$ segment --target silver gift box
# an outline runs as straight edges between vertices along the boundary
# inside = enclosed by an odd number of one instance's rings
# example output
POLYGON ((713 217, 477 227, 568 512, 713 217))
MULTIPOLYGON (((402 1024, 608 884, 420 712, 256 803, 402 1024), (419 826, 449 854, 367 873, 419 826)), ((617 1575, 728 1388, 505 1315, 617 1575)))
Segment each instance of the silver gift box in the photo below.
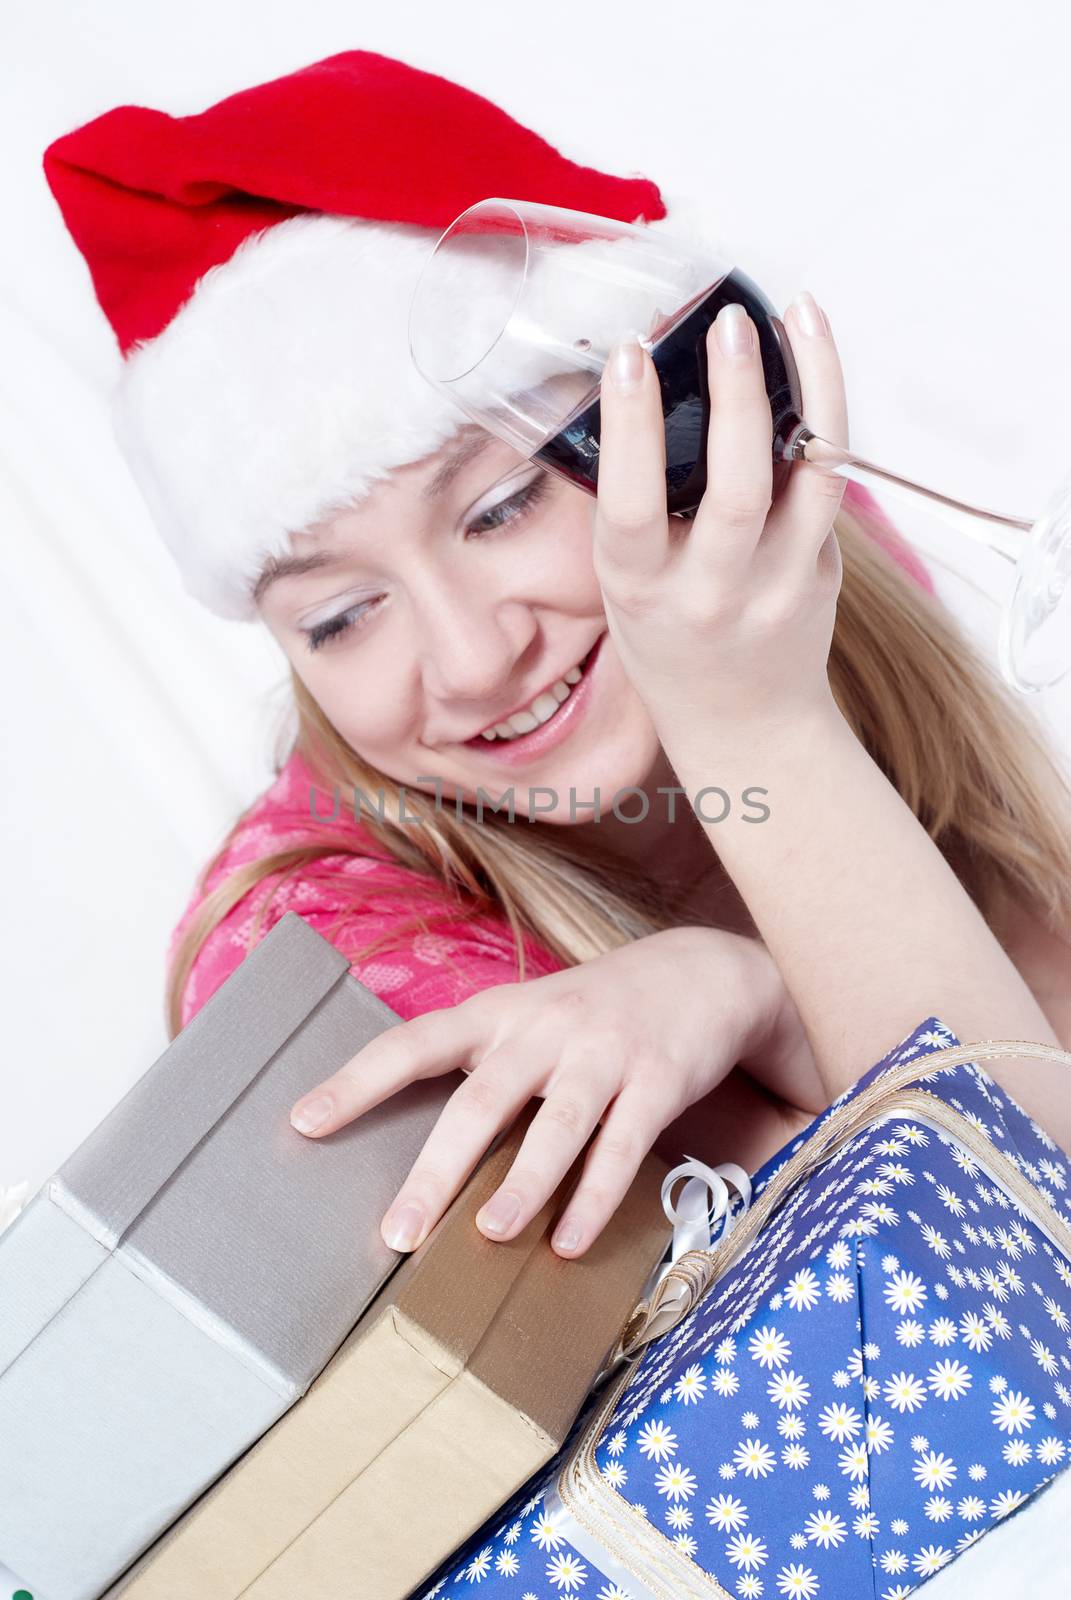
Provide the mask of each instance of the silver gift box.
POLYGON ((289 1124, 290 1105, 399 1017, 349 974, 346 958, 294 913, 286 914, 0 1238, 0 1560, 22 1575, 39 1600, 94 1600, 191 1502, 300 1397, 333 1354, 400 1258, 383 1243, 378 1226, 457 1078, 414 1086, 322 1142, 308 1141, 289 1124))

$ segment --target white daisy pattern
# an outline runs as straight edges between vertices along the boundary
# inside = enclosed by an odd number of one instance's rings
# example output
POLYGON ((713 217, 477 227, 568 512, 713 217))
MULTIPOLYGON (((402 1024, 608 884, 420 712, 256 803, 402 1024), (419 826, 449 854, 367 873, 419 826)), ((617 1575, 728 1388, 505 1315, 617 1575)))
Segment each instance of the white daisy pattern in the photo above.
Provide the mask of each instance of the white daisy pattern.
MULTIPOLYGON (((620 1504, 618 1565, 610 1572, 569 1542, 569 1520, 543 1500, 575 1453, 581 1422, 571 1444, 434 1575, 456 1600, 471 1592, 496 1600, 634 1600, 628 1591, 628 1530, 639 1525, 668 1572, 689 1564, 741 1600, 853 1600, 862 1593, 901 1600, 1016 1511, 1071 1460, 1071 1254, 1056 1246, 1071 1230, 1071 1161, 976 1064, 942 1070, 925 1081, 925 1090, 961 1119, 957 1138, 920 1103, 865 1123, 787 1193, 760 1230, 676 1328, 652 1343, 632 1368, 589 1447, 602 1498, 620 1504), (1017 1169, 1014 1183, 996 1156, 1017 1169)), ((899 1062, 959 1041, 931 1016, 811 1125, 809 1134, 899 1062)), ((807 1136, 796 1138, 753 1176, 753 1206, 807 1136)))
POLYGON ((641 1453, 650 1460, 660 1461, 673 1454, 676 1447, 676 1436, 662 1419, 647 1421, 640 1430, 636 1445, 641 1453))
POLYGON ((731 1532, 742 1528, 748 1520, 748 1514, 743 1502, 733 1495, 727 1494, 719 1494, 708 1502, 706 1512, 707 1520, 721 1532, 731 1532))
POLYGON ((698 1403, 703 1397, 706 1390, 707 1380, 701 1365, 693 1362, 677 1380, 673 1387, 672 1392, 678 1400, 685 1404, 698 1403))
POLYGON ((943 1400, 958 1400, 967 1392, 971 1384, 971 1371, 964 1362, 952 1359, 946 1359, 936 1363, 927 1373, 927 1382, 933 1394, 943 1400))
POLYGON ((793 1410, 806 1406, 810 1399, 810 1386, 806 1381, 792 1370, 779 1371, 767 1384, 767 1392, 770 1398, 778 1407, 793 1410))
POLYGON ((769 1559, 766 1545, 757 1535, 745 1532, 736 1535, 726 1546, 725 1553, 727 1558, 734 1566, 746 1569, 759 1568, 769 1559))

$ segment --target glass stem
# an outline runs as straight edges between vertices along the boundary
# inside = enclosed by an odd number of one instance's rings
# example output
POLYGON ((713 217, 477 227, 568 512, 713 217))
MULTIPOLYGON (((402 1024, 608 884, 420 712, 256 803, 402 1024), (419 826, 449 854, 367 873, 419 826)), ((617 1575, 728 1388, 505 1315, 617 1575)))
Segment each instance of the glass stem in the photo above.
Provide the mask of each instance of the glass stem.
POLYGON ((788 460, 805 460, 868 487, 885 487, 898 498, 914 504, 921 498, 929 503, 943 520, 978 542, 982 542, 1014 564, 1018 563, 1024 547, 1024 536, 1032 530, 1034 521, 1004 515, 960 501, 880 467, 812 433, 806 426, 802 426, 785 452, 788 460))

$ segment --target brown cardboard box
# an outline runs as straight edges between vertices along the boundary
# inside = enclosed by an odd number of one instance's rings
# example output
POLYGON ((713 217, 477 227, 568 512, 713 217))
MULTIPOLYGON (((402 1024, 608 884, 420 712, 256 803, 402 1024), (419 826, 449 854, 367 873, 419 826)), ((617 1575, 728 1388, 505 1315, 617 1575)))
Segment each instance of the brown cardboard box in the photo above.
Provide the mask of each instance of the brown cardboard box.
POLYGON ((509 1244, 487 1241, 474 1226, 474 1215, 503 1178, 517 1151, 523 1124, 490 1155, 420 1250, 402 1265, 306 1395, 190 1509, 110 1594, 127 1600, 294 1600, 401 1600, 558 1450, 668 1241, 669 1230, 659 1199, 665 1164, 648 1156, 626 1200, 596 1244, 577 1262, 556 1257, 548 1242, 569 1185, 509 1244))

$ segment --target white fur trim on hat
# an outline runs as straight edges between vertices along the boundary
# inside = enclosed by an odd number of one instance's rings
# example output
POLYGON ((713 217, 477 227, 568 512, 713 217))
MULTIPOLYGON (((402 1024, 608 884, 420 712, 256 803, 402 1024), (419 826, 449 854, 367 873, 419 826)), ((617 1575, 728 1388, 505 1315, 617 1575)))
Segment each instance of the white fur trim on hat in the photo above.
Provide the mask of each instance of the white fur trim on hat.
MULTIPOLYGON (((465 423, 463 412, 417 373, 408 351, 408 316, 414 287, 440 231, 315 213, 291 218, 247 239, 229 260, 205 274, 184 306, 156 338, 132 349, 116 393, 113 416, 119 442, 190 593, 220 616, 247 621, 256 615, 251 591, 267 559, 289 551, 291 535, 362 498, 394 469, 436 452, 465 423)), ((679 212, 648 226, 714 244, 703 228, 679 212)))
POLYGON ((312 214, 287 220, 245 241, 228 261, 205 274, 189 300, 156 339, 132 351, 115 397, 114 421, 120 444, 189 591, 219 615, 242 620, 254 615, 250 591, 267 558, 287 551, 290 535, 367 492, 375 479, 436 449, 454 433, 462 417, 412 366, 407 347, 408 309, 414 285, 437 235, 431 230, 312 214))

